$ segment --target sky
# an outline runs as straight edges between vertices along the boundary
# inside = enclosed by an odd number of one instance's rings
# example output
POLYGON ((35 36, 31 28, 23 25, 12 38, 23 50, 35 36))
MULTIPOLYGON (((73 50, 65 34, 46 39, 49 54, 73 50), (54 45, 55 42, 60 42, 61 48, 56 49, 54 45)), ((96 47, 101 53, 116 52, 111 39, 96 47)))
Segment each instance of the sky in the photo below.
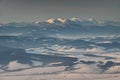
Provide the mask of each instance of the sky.
POLYGON ((120 0, 0 0, 0 23, 18 22, 33 22, 38 20, 42 21, 47 19, 50 18, 59 18, 57 17, 66 18, 70 18, 74 17, 83 19, 92 18, 98 19, 101 20, 107 20, 120 21, 120 0))

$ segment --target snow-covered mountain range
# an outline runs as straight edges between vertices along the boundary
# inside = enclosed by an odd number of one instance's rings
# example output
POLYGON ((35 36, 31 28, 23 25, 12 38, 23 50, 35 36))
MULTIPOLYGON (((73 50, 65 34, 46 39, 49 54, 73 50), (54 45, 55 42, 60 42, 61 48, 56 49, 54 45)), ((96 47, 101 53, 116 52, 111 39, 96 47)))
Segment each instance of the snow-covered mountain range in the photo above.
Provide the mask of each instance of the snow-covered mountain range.
POLYGON ((90 37, 90 35, 94 36, 103 35, 119 35, 120 33, 120 24, 119 22, 107 21, 102 21, 94 19, 90 18, 92 19, 83 20, 76 18, 65 19, 61 18, 57 18, 57 19, 52 18, 50 19, 49 19, 45 21, 38 21, 31 23, 10 23, 2 25, 1 24, 0 34, 4 33, 8 33, 9 35, 9 32, 14 34, 14 32, 16 32, 20 34, 20 33, 24 34, 25 32, 25 35, 28 34, 30 35, 31 32, 31 34, 36 33, 34 34, 38 33, 37 35, 39 35, 39 33, 44 33, 50 35, 54 36, 59 35, 63 35, 61 36, 65 35, 69 36, 70 35, 77 35, 75 36, 82 35, 86 35, 84 36, 89 35, 90 37))

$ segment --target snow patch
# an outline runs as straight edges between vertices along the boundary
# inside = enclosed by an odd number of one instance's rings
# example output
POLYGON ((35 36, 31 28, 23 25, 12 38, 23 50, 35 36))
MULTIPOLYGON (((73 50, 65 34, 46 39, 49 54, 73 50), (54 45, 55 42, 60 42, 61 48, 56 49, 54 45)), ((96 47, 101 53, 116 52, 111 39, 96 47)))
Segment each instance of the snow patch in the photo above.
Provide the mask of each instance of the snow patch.
POLYGON ((22 64, 18 63, 17 59, 16 61, 13 61, 8 64, 8 69, 11 70, 16 70, 22 68, 27 68, 31 66, 24 64, 22 64))

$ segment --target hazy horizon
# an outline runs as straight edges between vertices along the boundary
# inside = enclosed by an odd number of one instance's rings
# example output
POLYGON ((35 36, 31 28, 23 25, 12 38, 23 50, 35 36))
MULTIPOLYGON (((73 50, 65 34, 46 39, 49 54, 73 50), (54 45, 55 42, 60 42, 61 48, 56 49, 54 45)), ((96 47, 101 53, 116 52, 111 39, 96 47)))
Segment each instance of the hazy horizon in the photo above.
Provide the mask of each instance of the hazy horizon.
POLYGON ((0 0, 0 23, 17 22, 33 22, 39 20, 43 21, 49 18, 58 18, 56 17, 68 18, 75 17, 84 19, 91 18, 91 17, 96 19, 105 20, 120 21, 120 1, 118 0, 69 0, 71 1, 65 0, 58 0, 60 1, 54 0, 0 0))

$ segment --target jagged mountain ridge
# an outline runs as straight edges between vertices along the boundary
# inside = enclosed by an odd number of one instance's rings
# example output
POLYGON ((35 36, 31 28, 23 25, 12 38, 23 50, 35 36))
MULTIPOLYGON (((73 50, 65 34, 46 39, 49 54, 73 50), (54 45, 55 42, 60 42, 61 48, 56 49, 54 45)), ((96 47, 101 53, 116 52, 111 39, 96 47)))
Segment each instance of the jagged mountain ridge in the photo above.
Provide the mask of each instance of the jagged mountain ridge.
POLYGON ((55 35, 61 34, 59 35, 85 35, 83 34, 88 35, 114 35, 112 34, 119 35, 120 33, 120 24, 119 22, 109 21, 101 21, 94 19, 90 18, 92 19, 82 20, 77 18, 65 19, 61 18, 57 18, 57 19, 52 18, 50 19, 49 19, 45 21, 39 21, 41 22, 37 21, 32 23, 10 23, 2 25, 1 24, 0 31, 1 36, 3 33, 14 34, 14 33, 17 34, 29 35, 33 34, 34 35, 40 35, 44 34, 55 35))

